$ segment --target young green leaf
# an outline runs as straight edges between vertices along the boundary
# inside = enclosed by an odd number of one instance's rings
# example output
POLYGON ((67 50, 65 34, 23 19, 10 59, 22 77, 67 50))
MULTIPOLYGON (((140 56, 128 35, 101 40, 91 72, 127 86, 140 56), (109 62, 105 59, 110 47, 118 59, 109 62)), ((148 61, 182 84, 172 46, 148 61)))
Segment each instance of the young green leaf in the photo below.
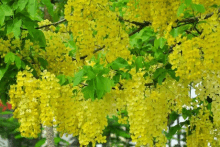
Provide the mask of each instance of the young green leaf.
POLYGON ((84 70, 80 70, 79 72, 75 74, 74 79, 74 86, 78 85, 81 81, 83 76, 84 76, 84 70))
POLYGON ((186 6, 190 6, 192 4, 192 0, 185 0, 185 2, 186 6))
POLYGON ((136 73, 139 69, 140 68, 144 67, 143 66, 143 60, 141 56, 138 56, 135 62, 136 64, 136 73))
POLYGON ((5 17, 5 13, 3 9, 2 8, 1 6, 0 8, 0 15, 1 13, 0 18, 0 25, 1 27, 4 23, 5 17))
POLYGON ((55 144, 58 144, 61 140, 61 138, 59 137, 55 137, 54 140, 55 144))
POLYGON ((41 30, 34 29, 33 33, 33 37, 37 40, 35 41, 38 41, 40 46, 43 47, 47 46, 46 45, 46 40, 44 34, 41 30))
POLYGON ((6 62, 4 63, 13 62, 15 61, 15 57, 14 53, 10 52, 8 52, 5 57, 4 61, 6 62))
POLYGON ((164 46, 166 42, 166 39, 164 38, 158 38, 160 39, 155 39, 154 41, 154 45, 156 48, 160 47, 162 49, 164 46))
POLYGON ((20 135, 22 134, 19 134, 14 137, 16 139, 24 138, 20 135))
POLYGON ((18 69, 22 68, 21 67, 21 59, 17 56, 15 56, 15 63, 18 69))
POLYGON ((39 140, 35 145, 34 147, 40 147, 45 143, 46 139, 47 138, 42 138, 44 139, 39 140))
POLYGON ((13 112, 9 111, 3 111, 5 112, 0 112, 0 115, 4 115, 13 114, 13 112))
POLYGON ((88 86, 85 87, 82 91, 84 95, 85 99, 87 99, 91 98, 93 101, 95 98, 95 87, 96 87, 95 83, 95 79, 94 79, 87 81, 88 85, 88 86))
POLYGON ((11 8, 11 7, 6 4, 4 4, 0 6, 4 12, 5 17, 6 16, 10 16, 14 14, 12 9, 11 8))
POLYGON ((46 69, 46 68, 48 65, 48 64, 47 60, 44 59, 39 57, 38 60, 43 68, 46 69))
POLYGON ((42 0, 42 2, 45 6, 46 5, 47 8, 50 15, 53 17, 54 13, 53 12, 53 6, 50 0, 42 0))
POLYGON ((117 70, 120 68, 122 68, 128 66, 128 62, 124 59, 120 57, 118 58, 110 64, 112 68, 112 69, 117 70))
POLYGON ((28 0, 19 0, 18 3, 18 10, 21 11, 24 9, 27 4, 28 0))
POLYGON ((22 22, 22 20, 20 19, 15 19, 13 23, 13 27, 12 32, 13 32, 16 39, 18 39, 20 35, 21 31, 21 27, 20 29, 22 22))
POLYGON ((160 75, 158 78, 158 83, 161 85, 166 76, 166 72, 164 72, 161 74, 160 75))
POLYGON ((165 72, 166 72, 166 69, 162 68, 160 68, 156 69, 156 71, 154 73, 153 78, 155 79, 159 77, 159 76, 165 72))
POLYGON ((27 9, 29 13, 31 16, 31 17, 35 18, 36 14, 36 8, 37 4, 36 6, 36 0, 29 0, 28 2, 27 9))
POLYGON ((186 5, 184 3, 180 5, 177 11, 177 17, 178 17, 183 13, 185 8, 186 8, 186 5))
POLYGON ((63 85, 66 81, 65 75, 58 75, 57 77, 59 80, 60 85, 63 85))
POLYGON ((194 10, 200 13, 204 13, 206 11, 204 6, 201 4, 192 4, 192 6, 193 10, 194 10))

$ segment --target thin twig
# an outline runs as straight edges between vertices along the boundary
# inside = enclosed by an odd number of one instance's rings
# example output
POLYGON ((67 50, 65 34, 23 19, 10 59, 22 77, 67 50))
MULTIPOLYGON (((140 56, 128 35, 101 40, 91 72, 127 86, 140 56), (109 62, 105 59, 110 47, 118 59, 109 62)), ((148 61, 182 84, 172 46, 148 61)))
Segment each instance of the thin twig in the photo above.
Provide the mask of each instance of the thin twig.
MULTIPOLYGON (((57 22, 46 25, 41 26, 39 27, 34 28, 36 29, 43 29, 41 28, 52 26, 52 25, 55 26, 66 21, 66 19, 63 19, 57 22)), ((28 29, 22 28, 20 29, 25 30, 26 30, 28 29)))
POLYGON ((146 24, 150 25, 152 23, 150 22, 139 22, 127 20, 123 19, 123 17, 119 16, 119 20, 127 22, 140 26, 145 26, 146 24))
MULTIPOLYGON (((182 23, 186 22, 191 23, 198 22, 200 17, 190 17, 192 18, 188 18, 183 20, 176 20, 176 23, 182 23)), ((207 19, 211 17, 214 13, 209 13, 211 14, 207 14, 204 18, 205 19, 207 19)), ((218 9, 218 13, 220 13, 220 9, 218 9)))
MULTIPOLYGON (((103 49, 104 49, 105 46, 102 47, 98 49, 93 51, 93 54, 103 49)), ((83 55, 85 56, 80 57, 81 60, 86 58, 87 57, 89 56, 87 55, 83 55)), ((72 58, 72 61, 76 60, 76 58, 72 58)))

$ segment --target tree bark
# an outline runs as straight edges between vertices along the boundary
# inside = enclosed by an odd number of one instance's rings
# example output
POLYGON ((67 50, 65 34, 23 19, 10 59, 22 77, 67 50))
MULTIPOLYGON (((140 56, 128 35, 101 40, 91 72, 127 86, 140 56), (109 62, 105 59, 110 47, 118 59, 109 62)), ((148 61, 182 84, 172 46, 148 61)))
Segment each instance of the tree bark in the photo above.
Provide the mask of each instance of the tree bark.
POLYGON ((50 127, 46 126, 46 137, 47 143, 47 147, 55 147, 54 140, 54 136, 53 127, 50 127))

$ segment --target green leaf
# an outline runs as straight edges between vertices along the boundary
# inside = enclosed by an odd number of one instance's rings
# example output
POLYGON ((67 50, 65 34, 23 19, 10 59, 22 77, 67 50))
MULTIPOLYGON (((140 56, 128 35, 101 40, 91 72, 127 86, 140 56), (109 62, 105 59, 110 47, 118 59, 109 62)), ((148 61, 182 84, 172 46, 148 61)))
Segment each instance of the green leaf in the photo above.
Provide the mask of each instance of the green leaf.
POLYGON ((109 65, 113 68, 111 69, 118 70, 120 68, 122 68, 128 66, 128 62, 124 59, 120 57, 118 58, 109 65))
POLYGON ((173 110, 169 116, 169 122, 174 121, 179 117, 178 113, 177 113, 174 111, 173 110))
POLYGON ((36 0, 30 0, 28 1, 27 10, 31 16, 31 17, 35 18, 37 11, 36 13, 36 8, 37 4, 36 6, 36 0))
POLYGON ((7 104, 6 105, 7 101, 7 97, 5 93, 2 93, 0 96, 2 104, 6 106, 7 104))
POLYGON ((79 72, 75 74, 74 79, 74 86, 78 85, 82 80, 82 78, 84 75, 84 70, 80 70, 79 72))
POLYGON ((160 75, 158 78, 158 83, 161 85, 166 76, 166 72, 164 72, 161 74, 160 75))
POLYGON ((174 79, 178 81, 179 79, 179 77, 176 77, 175 71, 170 69, 167 71, 170 76, 174 79))
POLYGON ((177 11, 177 17, 178 17, 183 13, 185 8, 186 8, 185 4, 184 3, 180 5, 177 11))
POLYGON ((25 69, 26 65, 21 59, 21 68, 25 69))
POLYGON ((140 68, 144 67, 143 66, 143 60, 141 56, 138 56, 135 62, 136 64, 136 73, 139 69, 140 68))
POLYGON ((159 69, 155 69, 157 70, 155 71, 153 76, 154 78, 155 79, 156 79, 162 74, 167 71, 165 70, 167 69, 161 68, 157 68, 159 69))
POLYGON ((4 75, 4 73, 0 68, 0 81, 4 75))
POLYGON ((11 61, 12 62, 16 61, 15 60, 15 56, 14 53, 10 52, 9 51, 6 55, 4 60, 6 64, 7 63, 11 61))
POLYGON ((97 76, 95 81, 96 91, 98 98, 99 100, 106 92, 110 92, 113 85, 114 85, 114 81, 108 78, 101 76, 97 76))
POLYGON ((200 13, 204 13, 206 11, 204 6, 201 4, 192 4, 192 9, 200 13))
POLYGON ((105 91, 108 92, 110 92, 112 87, 113 85, 114 87, 114 84, 113 80, 106 78, 103 79, 104 85, 103 86, 105 91))
POLYGON ((63 85, 66 81, 65 75, 58 75, 57 77, 59 80, 60 85, 63 85))
POLYGON ((18 69, 22 68, 21 67, 21 59, 17 56, 15 56, 15 63, 18 69))
POLYGON ((40 140, 35 144, 35 147, 40 147, 45 143, 46 139, 47 138, 44 138, 40 140))
POLYGON ((13 20, 9 20, 6 24, 7 32, 7 34, 11 33, 13 29, 13 20))
POLYGON ((115 84, 119 82, 120 78, 120 74, 118 72, 113 78, 115 84))
POLYGON ((22 134, 19 134, 14 137, 16 139, 24 138, 20 135, 22 134))
POLYGON ((47 60, 44 59, 39 57, 38 60, 43 68, 46 69, 46 68, 48 65, 48 64, 47 60))
POLYGON ((180 130, 181 128, 181 126, 180 125, 176 125, 170 128, 168 133, 165 132, 165 136, 166 136, 168 140, 172 139, 173 135, 177 133, 176 132, 180 130))
POLYGON ((13 112, 9 111, 3 111, 5 112, 0 112, 0 115, 4 115, 13 114, 13 112))
POLYGON ((104 92, 104 83, 105 85, 104 81, 105 77, 99 76, 98 76, 94 79, 96 79, 96 89, 103 90, 104 92))
POLYGON ((42 0, 42 2, 45 6, 46 5, 47 8, 49 13, 53 18, 54 15, 53 10, 53 6, 50 0, 42 0))
POLYGON ((154 41, 154 45, 156 48, 160 47, 162 49, 164 46, 166 42, 166 39, 164 38, 158 38, 160 39, 155 39, 154 41))
MULTIPOLYGON (((10 65, 11 62, 8 62, 6 66, 7 67, 0 67, 0 80, 1 80, 8 69, 10 65)), ((3 83, 2 81, 1 85, 3 83)))
POLYGON ((192 0, 185 0, 185 2, 186 6, 190 6, 192 4, 192 0))
POLYGON ((5 17, 6 16, 10 16, 14 14, 12 9, 11 8, 11 7, 6 4, 4 4, 0 6, 4 12, 5 17))
POLYGON ((191 116, 191 111, 186 109, 187 108, 182 108, 182 116, 185 120, 186 118, 191 116))
POLYGON ((1 13, 0 18, 0 25, 1 27, 4 23, 5 17, 5 13, 3 9, 2 8, 1 6, 0 8, 0 15, 1 13))
POLYGON ((47 46, 46 45, 46 40, 44 34, 41 30, 34 29, 33 33, 33 37, 37 40, 35 41, 38 41, 40 46, 43 47, 47 46))
POLYGON ((85 99, 87 99, 91 98, 93 101, 95 98, 94 94, 95 96, 95 89, 96 85, 95 84, 95 80, 93 79, 88 81, 87 80, 88 86, 85 87, 82 91, 84 95, 85 99))
POLYGON ((25 7, 27 4, 28 0, 19 0, 18 3, 18 7, 19 11, 22 11, 25 7))
POLYGON ((61 138, 61 141, 67 144, 67 145, 71 144, 69 142, 61 138))
POLYGON ((88 77, 88 80, 94 79, 96 77, 96 73, 95 72, 91 66, 84 66, 83 68, 85 75, 89 76, 88 77))
POLYGON ((18 3, 19 2, 15 1, 12 6, 13 11, 17 9, 18 7, 18 3))
POLYGON ((15 20, 13 23, 13 27, 12 32, 13 32, 16 39, 18 39, 20 35, 21 31, 21 27, 20 29, 22 22, 21 18, 20 20, 16 19, 15 20))
POLYGON ((54 140, 55 144, 58 144, 61 140, 61 138, 59 137, 55 137, 54 140))

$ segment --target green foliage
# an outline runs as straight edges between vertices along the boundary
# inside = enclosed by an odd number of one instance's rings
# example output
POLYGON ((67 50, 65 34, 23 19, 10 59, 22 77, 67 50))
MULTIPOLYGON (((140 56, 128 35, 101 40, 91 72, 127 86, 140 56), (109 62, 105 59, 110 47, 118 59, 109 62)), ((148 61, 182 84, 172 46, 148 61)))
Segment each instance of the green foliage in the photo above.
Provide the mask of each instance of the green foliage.
POLYGON ((118 58, 110 64, 110 67, 114 70, 119 70, 120 68, 124 68, 128 66, 128 62, 124 59, 120 57, 118 58))
POLYGON ((46 60, 42 58, 38 58, 38 60, 43 68, 46 69, 46 68, 48 65, 48 64, 47 60, 46 60))
POLYGON ((201 4, 192 4, 191 6, 193 10, 199 13, 204 13, 205 11, 205 7, 201 4))
POLYGON ((183 2, 179 7, 177 11, 177 17, 179 17, 184 11, 186 7, 186 6, 183 2))
POLYGON ((43 138, 37 142, 34 147, 40 147, 45 143, 46 139, 47 138, 43 138))
POLYGON ((32 19, 34 19, 36 15, 37 3, 37 1, 35 0, 28 0, 27 9, 27 10, 29 13, 32 19))
POLYGON ((186 6, 190 6, 192 4, 192 0, 185 0, 185 2, 186 6))
POLYGON ((54 15, 53 10, 53 6, 50 0, 42 0, 41 2, 45 5, 46 5, 47 8, 49 13, 53 18, 54 15))
MULTIPOLYGON (((108 117, 108 126, 104 129, 103 134, 103 135, 107 136, 107 144, 108 146, 111 142, 111 145, 118 146, 129 147, 134 145, 130 144, 131 138, 130 134, 129 133, 129 125, 127 124, 122 124, 118 123, 118 118, 115 116, 114 116, 111 118, 108 117), (120 137, 124 138, 123 141, 120 137), (115 136, 112 136, 113 135, 115 136)), ((125 118, 126 115, 127 117, 127 113, 123 113, 125 118)))
POLYGON ((8 63, 16 61, 15 60, 15 55, 11 52, 10 52, 6 54, 5 58, 4 62, 5 60, 5 63, 8 63))
POLYGON ((13 15, 13 11, 11 7, 5 3, 0 6, 3 11, 4 11, 4 15, 7 16, 12 16, 13 15))
POLYGON ((28 0, 18 0, 18 7, 17 11, 22 11, 24 9, 28 2, 28 0))

